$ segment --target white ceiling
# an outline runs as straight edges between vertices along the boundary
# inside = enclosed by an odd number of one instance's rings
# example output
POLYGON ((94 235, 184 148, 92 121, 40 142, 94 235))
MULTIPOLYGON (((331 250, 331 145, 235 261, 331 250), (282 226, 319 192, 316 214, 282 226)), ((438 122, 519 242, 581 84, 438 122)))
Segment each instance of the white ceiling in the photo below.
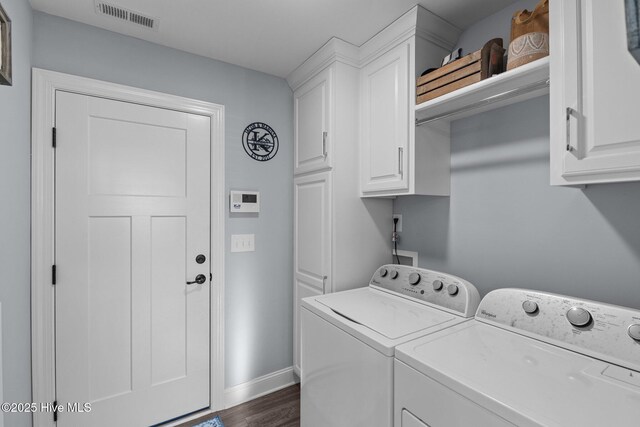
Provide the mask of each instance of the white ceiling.
POLYGON ((413 7, 416 2, 462 29, 514 2, 514 0, 103 0, 109 3, 160 19, 157 31, 122 22, 110 17, 97 15, 94 0, 30 0, 34 9, 167 46, 282 77, 291 72, 329 39, 334 36, 359 46, 394 20, 413 7))

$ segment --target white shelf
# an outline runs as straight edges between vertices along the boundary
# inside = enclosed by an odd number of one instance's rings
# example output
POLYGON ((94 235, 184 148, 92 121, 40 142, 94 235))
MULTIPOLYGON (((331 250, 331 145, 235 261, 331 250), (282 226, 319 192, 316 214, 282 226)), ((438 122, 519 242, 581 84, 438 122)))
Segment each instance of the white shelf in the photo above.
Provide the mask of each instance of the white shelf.
POLYGON ((416 105, 415 111, 416 125, 419 125, 437 120, 442 121, 451 121, 546 94, 549 92, 549 56, 538 60, 449 93, 435 99, 416 105))

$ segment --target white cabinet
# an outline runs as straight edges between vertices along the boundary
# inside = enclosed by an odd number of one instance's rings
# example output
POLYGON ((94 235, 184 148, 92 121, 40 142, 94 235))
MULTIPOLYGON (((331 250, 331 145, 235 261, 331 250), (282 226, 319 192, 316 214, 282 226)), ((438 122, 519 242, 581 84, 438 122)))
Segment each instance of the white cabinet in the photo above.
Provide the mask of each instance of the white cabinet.
POLYGON ((387 199, 361 199, 359 186, 358 109, 358 83, 359 71, 356 47, 337 39, 332 39, 287 78, 290 87, 294 90, 296 131, 296 149, 294 179, 294 266, 293 279, 294 295, 293 356, 295 373, 300 374, 300 337, 299 324, 300 300, 305 297, 366 286, 375 270, 390 260, 391 248, 390 234, 392 230, 392 201, 387 199), (320 137, 322 132, 328 132, 324 148, 320 137), (328 152, 324 159, 323 149, 328 152))
POLYGON ((294 280, 301 281, 323 293, 325 288, 325 280, 330 279, 331 237, 331 176, 329 172, 325 172, 296 178, 294 180, 294 280))
POLYGON ((409 41, 399 45, 363 67, 360 73, 361 93, 361 148, 362 152, 361 185, 363 193, 381 191, 408 190, 407 169, 407 158, 409 142, 409 77, 409 52, 414 44, 409 41))
POLYGON ((624 1, 563 0, 550 2, 551 61, 550 65, 551 81, 551 184, 556 185, 584 184, 640 180, 640 123, 638 111, 638 101, 640 97, 640 66, 628 51, 626 33, 624 1))
MULTIPOLYGON (((331 175, 329 171, 296 178, 294 180, 294 325, 299 325, 300 304, 302 298, 325 293, 325 288, 331 277, 331 175)), ((294 363, 299 373, 300 350, 300 343, 299 328, 294 327, 294 363)))
POLYGON ((328 142, 330 127, 330 118, 331 92, 333 68, 329 66, 294 92, 294 173, 297 174, 325 169, 331 166, 328 142))
POLYGON ((443 58, 453 47, 460 33, 458 29, 418 5, 360 47, 360 144, 361 148, 360 183, 362 197, 383 197, 403 195, 450 195, 450 173, 449 126, 431 125, 416 129, 415 120, 416 79, 425 69, 438 66, 443 58))

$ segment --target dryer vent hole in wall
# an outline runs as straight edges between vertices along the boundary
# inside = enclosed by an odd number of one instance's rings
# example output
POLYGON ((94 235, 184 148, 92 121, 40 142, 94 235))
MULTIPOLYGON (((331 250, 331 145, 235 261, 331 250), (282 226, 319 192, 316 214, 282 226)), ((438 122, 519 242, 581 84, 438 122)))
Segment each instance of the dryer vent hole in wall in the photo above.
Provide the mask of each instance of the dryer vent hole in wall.
POLYGON ((155 30, 158 28, 158 20, 155 18, 147 16, 141 13, 132 11, 112 4, 96 1, 95 4, 97 14, 109 16, 116 19, 132 23, 144 27, 155 30))

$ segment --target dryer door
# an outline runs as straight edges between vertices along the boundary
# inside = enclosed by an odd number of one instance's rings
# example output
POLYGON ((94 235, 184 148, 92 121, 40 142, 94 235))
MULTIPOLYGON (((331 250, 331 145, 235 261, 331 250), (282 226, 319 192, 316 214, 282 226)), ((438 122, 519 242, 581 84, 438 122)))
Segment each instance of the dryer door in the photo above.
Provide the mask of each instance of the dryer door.
MULTIPOLYGON (((435 427, 516 427, 511 423, 485 408, 453 391, 402 362, 395 359, 394 364, 394 425, 404 427, 422 427, 426 426, 435 427)), ((525 422, 517 424, 521 427, 532 427, 540 424, 525 422)))

